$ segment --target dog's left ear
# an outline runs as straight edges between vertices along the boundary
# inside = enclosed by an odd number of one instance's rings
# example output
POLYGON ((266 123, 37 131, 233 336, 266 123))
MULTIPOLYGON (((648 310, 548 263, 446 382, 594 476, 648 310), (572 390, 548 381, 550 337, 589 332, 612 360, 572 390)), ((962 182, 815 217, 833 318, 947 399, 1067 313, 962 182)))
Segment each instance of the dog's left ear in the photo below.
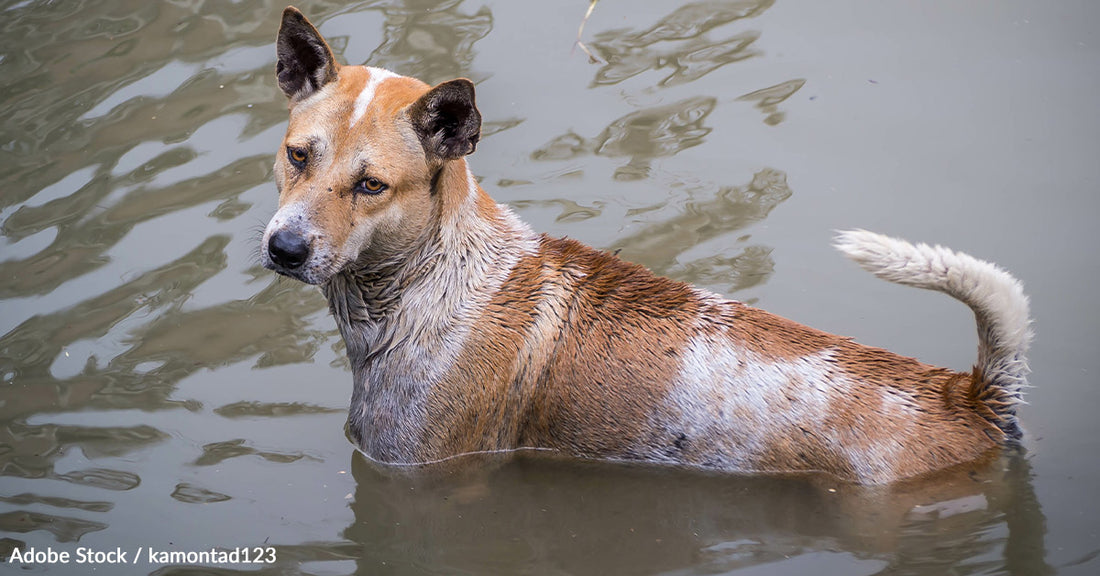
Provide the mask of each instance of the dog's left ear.
POLYGON ((301 12, 292 6, 288 6, 284 11, 277 41, 277 76, 279 86, 291 101, 295 103, 311 95, 331 81, 336 79, 337 67, 332 51, 321 35, 301 12))
POLYGON ((409 117, 428 156, 448 160, 462 157, 473 152, 480 138, 481 116, 475 104, 474 84, 466 79, 456 79, 437 85, 409 107, 409 117))

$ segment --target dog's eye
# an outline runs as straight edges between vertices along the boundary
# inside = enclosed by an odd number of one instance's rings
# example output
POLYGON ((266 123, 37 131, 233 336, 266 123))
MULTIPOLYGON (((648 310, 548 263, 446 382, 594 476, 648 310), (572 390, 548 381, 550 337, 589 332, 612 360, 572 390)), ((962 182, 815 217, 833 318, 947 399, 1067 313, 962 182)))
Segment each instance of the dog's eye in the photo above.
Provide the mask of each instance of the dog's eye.
POLYGON ((288 158, 292 165, 293 165, 297 168, 303 168, 308 160, 308 152, 304 149, 293 147, 288 147, 288 158))
POLYGON ((377 179, 372 177, 361 179, 355 186, 355 191, 370 194, 379 194, 389 187, 386 184, 377 179))

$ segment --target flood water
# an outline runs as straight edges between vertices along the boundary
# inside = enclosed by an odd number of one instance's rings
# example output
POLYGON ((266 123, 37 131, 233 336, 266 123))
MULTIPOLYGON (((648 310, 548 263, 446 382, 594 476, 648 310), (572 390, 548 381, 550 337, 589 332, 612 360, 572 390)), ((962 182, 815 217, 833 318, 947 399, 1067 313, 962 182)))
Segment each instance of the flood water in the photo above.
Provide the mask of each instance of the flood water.
POLYGON ((915 482, 870 489, 821 478, 744 477, 563 459, 544 455, 469 459, 438 469, 393 469, 365 461, 343 434, 351 378, 338 334, 318 289, 277 277, 258 266, 258 235, 278 204, 270 166, 286 125, 286 105, 272 74, 281 2, 0 1, 0 557, 17 549, 127 551, 127 565, 42 564, 3 566, 39 573, 182 574, 1037 574, 1100 574, 1100 309, 1095 296, 1100 275, 1100 3, 1083 0, 978 2, 599 1, 583 32, 594 63, 574 44, 588 1, 300 2, 344 63, 377 65, 433 83, 462 75, 476 81, 485 134, 470 165, 486 190, 541 231, 573 238, 810 325, 956 369, 968 369, 976 356, 973 317, 951 298, 876 281, 830 249, 832 230, 857 227, 945 245, 997 262, 1021 278, 1032 298, 1036 332, 1028 404, 1022 410, 1027 449, 915 482), (195 565, 152 562, 147 552, 247 548, 272 549, 274 563, 195 565))

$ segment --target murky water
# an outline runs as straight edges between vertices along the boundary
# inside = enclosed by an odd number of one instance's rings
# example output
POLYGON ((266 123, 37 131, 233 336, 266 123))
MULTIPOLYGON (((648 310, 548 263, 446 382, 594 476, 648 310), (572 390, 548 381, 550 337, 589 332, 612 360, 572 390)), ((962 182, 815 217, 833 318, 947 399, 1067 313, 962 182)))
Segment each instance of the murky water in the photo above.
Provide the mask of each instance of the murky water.
MULTIPOLYGON (((285 102, 273 79, 275 33, 283 4, 268 2, 33 1, 0 3, 0 554, 19 549, 128 551, 127 566, 97 566, 111 574, 717 574, 1095 574, 1100 568, 1100 382, 1100 316, 1094 295, 1100 275, 1100 108, 1100 4, 1086 1, 967 3, 733 0, 683 3, 602 0, 585 27, 584 41, 599 63, 572 47, 588 2, 302 2, 344 62, 378 65, 434 82, 462 75, 476 80, 486 131, 471 166, 491 195, 512 205, 537 229, 574 238, 815 326, 962 370, 975 357, 972 318, 957 302, 872 279, 829 249, 830 230, 855 226, 945 244, 996 261, 1024 279, 1037 321, 1030 405, 1023 410, 1029 450, 900 486, 864 490, 822 478, 733 477, 525 455, 511 460, 480 459, 430 471, 382 468, 359 457, 342 431, 351 382, 339 338, 317 289, 277 278, 257 265, 255 240, 277 204, 270 166, 285 125, 285 102), (273 547, 275 563, 198 568, 150 561, 147 551, 198 551, 212 548, 273 547)), ((27 567, 36 572, 84 574, 91 566, 58 563, 27 567)))

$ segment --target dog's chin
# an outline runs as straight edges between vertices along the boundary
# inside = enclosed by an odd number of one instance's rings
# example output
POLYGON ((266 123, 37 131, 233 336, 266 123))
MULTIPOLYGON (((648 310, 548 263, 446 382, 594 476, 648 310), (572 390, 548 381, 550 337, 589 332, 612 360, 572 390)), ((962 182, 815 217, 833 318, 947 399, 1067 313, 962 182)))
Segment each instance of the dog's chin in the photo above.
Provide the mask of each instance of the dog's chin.
POLYGON ((319 279, 312 275, 303 273, 296 271, 278 270, 277 268, 276 272, 281 275, 310 285, 319 285, 323 283, 323 280, 319 279))

